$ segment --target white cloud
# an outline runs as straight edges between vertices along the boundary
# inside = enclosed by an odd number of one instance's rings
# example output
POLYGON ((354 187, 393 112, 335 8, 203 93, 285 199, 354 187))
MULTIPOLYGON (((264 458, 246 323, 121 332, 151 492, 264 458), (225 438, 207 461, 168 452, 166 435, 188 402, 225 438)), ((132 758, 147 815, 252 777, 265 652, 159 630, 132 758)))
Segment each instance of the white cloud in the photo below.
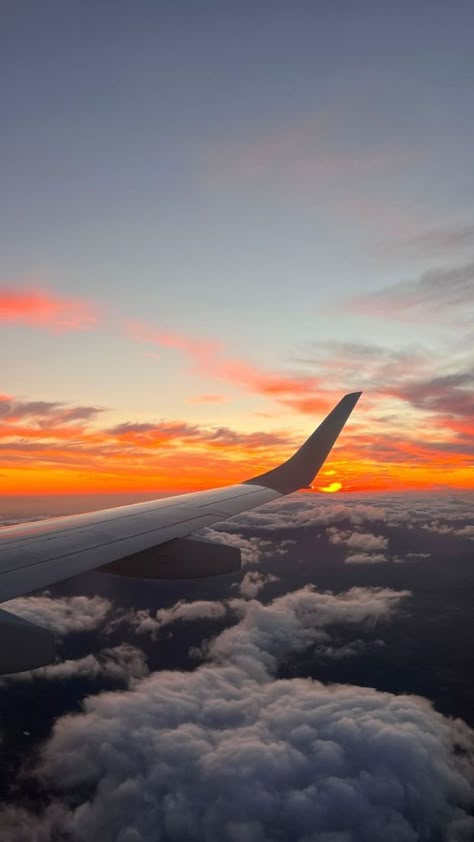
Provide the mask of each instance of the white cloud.
POLYGON ((60 635, 64 635, 74 632, 84 632, 94 630, 104 623, 112 608, 111 602, 107 599, 97 596, 52 597, 47 593, 42 595, 19 597, 4 603, 2 607, 6 610, 24 619, 48 629, 60 635))
POLYGON ((376 528, 382 523, 391 526, 406 526, 411 525, 421 528, 434 520, 443 521, 456 528, 466 527, 466 521, 472 522, 472 515, 474 499, 472 493, 466 492, 462 494, 453 493, 448 496, 444 494, 402 494, 396 493, 371 496, 364 494, 342 495, 343 501, 334 499, 333 495, 298 493, 269 503, 265 507, 235 516, 228 521, 235 527, 254 528, 268 532, 276 530, 290 530, 304 528, 321 528, 350 523, 357 528, 375 521, 376 528))
POLYGON ((86 700, 83 714, 61 717, 42 752, 39 776, 65 795, 64 804, 54 801, 40 817, 11 807, 1 813, 2 826, 10 832, 9 842, 44 841, 69 834, 73 842, 100 838, 102 842, 142 842, 196 840, 204 842, 277 842, 285 838, 301 842, 373 842, 380 839, 414 842, 420 838, 468 842, 474 828, 470 815, 473 733, 462 722, 444 718, 425 700, 411 696, 397 696, 362 687, 326 685, 307 679, 273 680, 277 661, 321 638, 322 646, 330 646, 326 632, 331 623, 356 623, 389 617, 406 593, 358 588, 338 596, 305 588, 264 605, 237 599, 233 608, 242 617, 237 625, 224 631, 208 648, 209 662, 188 673, 173 671, 153 674, 125 692, 104 693, 86 700))
POLYGON ((359 549, 365 552, 378 551, 382 551, 388 548, 388 539, 383 536, 375 535, 371 533, 355 531, 353 532, 341 531, 334 527, 327 528, 327 533, 330 541, 335 544, 343 544, 351 549, 359 549))
POLYGON ((148 669, 143 652, 125 642, 115 647, 102 650, 95 654, 90 654, 78 659, 70 659, 33 670, 14 674, 2 680, 2 684, 28 682, 34 679, 61 680, 80 677, 89 679, 104 678, 119 680, 127 685, 148 675, 148 669))
POLYGON ((239 585, 239 593, 245 598, 255 598, 266 584, 279 581, 279 577, 272 574, 262 574, 257 571, 247 571, 244 576, 239 585))
POLYGON ((349 554, 345 560, 345 564, 375 564, 387 562, 388 558, 385 554, 381 553, 370 553, 361 552, 357 553, 349 554))
POLYGON ((306 494, 294 494, 282 500, 273 501, 262 508, 239 514, 228 520, 232 525, 256 528, 270 531, 278 529, 300 529, 304 527, 324 527, 334 523, 348 521, 354 525, 360 525, 371 520, 382 521, 385 516, 385 509, 380 503, 376 504, 353 501, 349 503, 329 502, 326 495, 306 494))
POLYGON ((469 525, 465 527, 460 529, 456 529, 456 534, 460 537, 466 537, 474 540, 474 525, 469 525))
POLYGON ((242 534, 223 531, 209 527, 207 527, 195 533, 210 541, 239 548, 241 551, 242 565, 245 566, 249 564, 258 564, 262 557, 271 553, 281 554, 286 552, 286 549, 281 547, 275 547, 271 541, 265 540, 258 537, 246 537, 242 534))
POLYGON ((188 622, 204 619, 216 620, 224 617, 226 613, 225 604, 219 601, 209 601, 199 600, 190 602, 180 601, 170 608, 160 609, 153 615, 146 609, 131 612, 124 616, 123 620, 129 623, 138 634, 150 634, 155 639, 161 628, 179 621, 188 622))
POLYGON ((292 652, 301 651, 313 643, 326 643, 331 640, 326 628, 335 624, 357 624, 387 619, 396 611, 401 600, 410 595, 408 591, 395 591, 384 588, 352 588, 348 591, 337 595, 327 592, 319 592, 309 584, 301 589, 277 598, 266 606, 257 601, 231 600, 228 606, 242 618, 239 623, 226 629, 208 645, 208 658, 222 664, 236 663, 245 671, 251 670, 257 676, 274 671, 278 662, 292 652))

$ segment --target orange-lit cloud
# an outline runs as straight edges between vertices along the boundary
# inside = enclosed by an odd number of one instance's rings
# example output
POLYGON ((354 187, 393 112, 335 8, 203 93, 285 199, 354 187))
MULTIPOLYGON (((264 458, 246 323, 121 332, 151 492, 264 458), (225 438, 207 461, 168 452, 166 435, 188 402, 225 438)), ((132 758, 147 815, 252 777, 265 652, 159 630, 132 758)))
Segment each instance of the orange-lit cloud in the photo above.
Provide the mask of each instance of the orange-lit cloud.
POLYGON ((238 387, 245 392, 273 398, 298 411, 312 413, 325 410, 339 393, 325 388, 318 377, 302 374, 268 370, 249 361, 230 356, 222 343, 197 337, 189 337, 179 334, 163 332, 146 322, 135 320, 127 320, 124 324, 127 335, 135 341, 175 349, 181 352, 187 357, 196 373, 208 377, 213 377, 238 387))
MULTIPOLYGON (((4 396, 0 400, 0 467, 3 494, 29 494, 145 491, 154 493, 205 488, 241 481, 270 468, 287 458, 301 441, 287 432, 244 432, 226 427, 205 426, 178 420, 133 423, 127 421, 113 426, 99 425, 98 409, 43 401, 27 402, 4 396)), ((451 486, 461 488, 473 488, 471 445, 474 431, 463 423, 458 431, 442 428, 438 436, 423 436, 421 428, 397 436, 393 430, 361 413, 353 418, 315 483, 315 490, 329 491, 418 489, 451 486)))
POLYGON ((227 399, 225 396, 217 394, 211 393, 213 394, 202 394, 191 397, 188 400, 189 403, 200 404, 212 404, 225 402, 227 399))
POLYGON ((41 327, 57 331, 80 330, 88 329, 98 322, 99 318, 98 309, 90 302, 81 298, 61 296, 46 290, 31 288, 16 289, 11 287, 0 287, 0 322, 41 327))

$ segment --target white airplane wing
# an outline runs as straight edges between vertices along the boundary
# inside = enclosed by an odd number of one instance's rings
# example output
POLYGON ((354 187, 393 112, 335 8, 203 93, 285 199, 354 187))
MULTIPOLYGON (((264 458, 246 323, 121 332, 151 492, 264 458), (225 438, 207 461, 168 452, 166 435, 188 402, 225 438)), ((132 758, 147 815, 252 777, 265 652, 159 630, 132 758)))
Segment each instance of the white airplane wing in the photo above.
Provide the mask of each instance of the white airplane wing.
MULTIPOLYGON (((196 531, 309 485, 323 464, 360 396, 361 392, 346 395, 296 453, 282 465, 242 483, 214 490, 191 493, 89 513, 43 520, 0 529, 0 603, 96 568, 116 574, 154 579, 191 578, 231 572, 240 568, 240 551, 235 548, 187 537, 196 531)), ((50 662, 54 656, 54 637, 49 631, 0 610, 0 673, 29 669, 50 662)))

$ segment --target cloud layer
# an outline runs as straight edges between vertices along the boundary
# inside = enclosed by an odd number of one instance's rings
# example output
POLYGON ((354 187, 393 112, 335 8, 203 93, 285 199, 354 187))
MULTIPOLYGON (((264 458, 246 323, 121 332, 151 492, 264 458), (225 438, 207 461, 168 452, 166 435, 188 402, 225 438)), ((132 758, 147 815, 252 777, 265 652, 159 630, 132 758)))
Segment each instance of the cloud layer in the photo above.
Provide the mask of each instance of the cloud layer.
POLYGON ((235 842, 240 839, 262 842, 323 840, 327 842, 370 842, 381 838, 407 842, 439 838, 467 842, 474 826, 470 815, 473 735, 463 723, 444 718, 424 699, 378 692, 369 688, 333 685, 328 687, 308 679, 279 680, 274 677, 280 661, 296 650, 329 640, 328 631, 333 623, 361 623, 389 618, 406 594, 383 589, 357 588, 337 597, 306 588, 275 600, 268 606, 239 599, 234 607, 241 619, 207 646, 207 662, 190 673, 162 672, 139 681, 127 692, 104 693, 86 700, 83 714, 61 717, 42 752, 36 775, 57 794, 40 817, 23 809, 7 808, 1 818, 9 842, 46 841, 57 832, 79 842, 100 836, 103 842, 184 842, 235 842), (57 796, 75 792, 75 806, 57 796))

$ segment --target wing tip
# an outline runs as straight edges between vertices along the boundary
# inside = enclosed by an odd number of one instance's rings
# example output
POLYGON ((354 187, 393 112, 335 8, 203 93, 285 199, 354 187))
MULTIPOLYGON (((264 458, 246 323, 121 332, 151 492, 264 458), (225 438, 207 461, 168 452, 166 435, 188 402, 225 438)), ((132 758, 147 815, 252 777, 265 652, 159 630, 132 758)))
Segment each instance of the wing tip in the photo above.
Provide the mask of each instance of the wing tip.
POLYGON ((246 481, 246 484, 254 484, 270 488, 284 495, 310 485, 324 463, 345 424, 362 394, 362 390, 344 395, 315 431, 293 455, 284 463, 265 473, 246 481))

